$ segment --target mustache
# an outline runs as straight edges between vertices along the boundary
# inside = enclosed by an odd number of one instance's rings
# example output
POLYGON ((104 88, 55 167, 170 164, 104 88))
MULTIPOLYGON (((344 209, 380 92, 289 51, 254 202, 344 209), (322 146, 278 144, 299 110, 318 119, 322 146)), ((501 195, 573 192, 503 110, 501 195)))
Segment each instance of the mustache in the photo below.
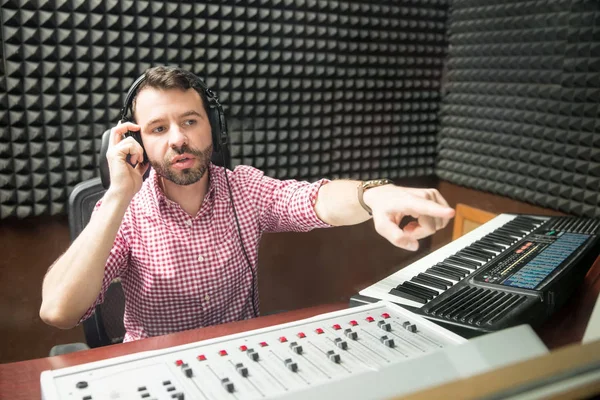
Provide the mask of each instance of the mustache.
POLYGON ((212 152, 212 145, 207 149, 203 150, 195 149, 190 147, 186 144, 185 144, 178 148, 173 148, 172 146, 171 150, 177 155, 181 155, 185 153, 191 154, 195 156, 202 156, 209 151, 212 152))

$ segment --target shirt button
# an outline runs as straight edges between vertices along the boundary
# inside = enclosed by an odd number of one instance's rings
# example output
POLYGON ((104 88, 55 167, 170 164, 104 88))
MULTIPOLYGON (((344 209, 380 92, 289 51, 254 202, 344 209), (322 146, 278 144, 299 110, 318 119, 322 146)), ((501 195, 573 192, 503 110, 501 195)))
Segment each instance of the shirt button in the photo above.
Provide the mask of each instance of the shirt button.
POLYGON ((200 261, 200 262, 204 261, 204 257, 200 254, 198 257, 198 261, 200 261))
POLYGON ((191 221, 193 220, 186 220, 185 224, 186 222, 186 226, 187 225, 191 227, 193 222, 191 221))
POLYGON ((210 300, 210 296, 207 294, 206 294, 204 299, 206 300, 204 301, 209 301, 210 300))

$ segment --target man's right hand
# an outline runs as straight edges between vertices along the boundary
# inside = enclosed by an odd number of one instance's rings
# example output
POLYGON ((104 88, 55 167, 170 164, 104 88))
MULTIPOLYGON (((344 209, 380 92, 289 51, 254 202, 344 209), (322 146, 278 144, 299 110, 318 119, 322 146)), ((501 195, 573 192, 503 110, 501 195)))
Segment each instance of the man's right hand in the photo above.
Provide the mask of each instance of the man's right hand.
POLYGON ((111 129, 109 145, 106 156, 108 161, 111 182, 109 190, 120 196, 125 196, 129 201, 141 188, 144 174, 150 163, 143 164, 143 147, 132 137, 128 137, 124 138, 124 134, 129 130, 134 131, 140 131, 140 126, 130 122, 120 123, 111 129), (130 156, 129 163, 126 158, 130 156))

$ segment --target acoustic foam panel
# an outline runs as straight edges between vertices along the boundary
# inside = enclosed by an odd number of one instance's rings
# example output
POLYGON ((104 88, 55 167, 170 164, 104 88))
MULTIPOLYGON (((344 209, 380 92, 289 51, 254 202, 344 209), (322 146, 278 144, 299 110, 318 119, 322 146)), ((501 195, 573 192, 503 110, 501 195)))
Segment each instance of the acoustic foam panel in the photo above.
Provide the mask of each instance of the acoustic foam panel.
POLYGON ((0 97, 2 128, 0 135, 0 218, 65 213, 68 194, 77 183, 97 175, 99 142, 102 132, 117 123, 124 95, 136 77, 149 67, 164 64, 181 66, 203 77, 224 104, 230 127, 233 166, 243 163, 256 166, 271 176, 284 179, 398 177, 432 175, 434 170, 440 79, 447 47, 445 36, 447 0, 413 0, 373 2, 314 0, 266 0, 218 2, 82 0, 30 1, 3 0, 0 10, 1 30, 4 43, 0 97))
POLYGON ((441 125, 437 176, 457 184, 502 195, 575 215, 594 216, 600 215, 600 5, 597 1, 575 0, 512 1, 455 0, 451 8, 448 25, 450 46, 441 117, 441 125))

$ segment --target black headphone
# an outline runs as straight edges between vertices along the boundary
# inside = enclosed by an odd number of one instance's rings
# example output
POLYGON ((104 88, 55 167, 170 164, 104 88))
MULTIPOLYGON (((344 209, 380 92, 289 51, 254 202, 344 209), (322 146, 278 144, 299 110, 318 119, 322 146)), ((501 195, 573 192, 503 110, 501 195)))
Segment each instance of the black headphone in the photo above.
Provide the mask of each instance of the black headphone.
MULTIPOLYGON (((184 70, 180 70, 190 83, 190 87, 197 91, 201 96, 206 108, 211 128, 213 147, 213 152, 211 160, 214 164, 228 168, 228 165, 223 165, 226 159, 221 153, 227 150, 228 142, 227 125, 223 109, 215 92, 208 88, 202 80, 192 73, 184 70)), ((139 88, 146 80, 146 73, 137 78, 127 93, 123 107, 121 109, 121 122, 134 122, 133 113, 133 101, 137 93, 139 88)), ((140 131, 128 131, 126 136, 132 136, 144 148, 142 140, 140 131)), ((148 157, 144 149, 144 162, 148 162, 148 157)))

